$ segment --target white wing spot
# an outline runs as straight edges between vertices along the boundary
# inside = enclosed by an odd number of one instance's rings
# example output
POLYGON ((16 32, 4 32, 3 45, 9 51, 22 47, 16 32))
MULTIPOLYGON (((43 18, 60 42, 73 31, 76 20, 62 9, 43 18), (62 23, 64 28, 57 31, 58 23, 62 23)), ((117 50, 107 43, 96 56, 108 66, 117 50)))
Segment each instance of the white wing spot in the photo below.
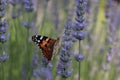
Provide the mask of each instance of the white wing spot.
POLYGON ((43 36, 41 36, 40 39, 41 41, 43 38, 43 36))
POLYGON ((40 42, 40 40, 37 41, 40 42))

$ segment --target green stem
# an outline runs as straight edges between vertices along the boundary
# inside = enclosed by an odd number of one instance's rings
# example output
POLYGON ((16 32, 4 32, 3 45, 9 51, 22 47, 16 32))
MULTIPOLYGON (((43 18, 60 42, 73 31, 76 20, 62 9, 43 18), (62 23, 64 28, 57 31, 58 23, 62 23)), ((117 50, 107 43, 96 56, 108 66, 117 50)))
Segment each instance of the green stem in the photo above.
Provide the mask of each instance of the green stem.
MULTIPOLYGON (((81 62, 79 62, 79 73, 78 80, 80 80, 80 72, 81 66, 81 62)), ((79 54, 81 49, 80 41, 79 39, 79 54)))
POLYGON ((4 62, 2 62, 1 66, 2 66, 1 70, 2 68, 2 80, 4 80, 4 62))
POLYGON ((26 45, 27 49, 26 53, 27 51, 26 55, 27 54, 25 57, 27 56, 27 61, 26 59, 27 63, 27 75, 28 79, 26 80, 31 80, 31 72, 32 74, 31 65, 31 55, 29 51, 29 41, 28 43, 29 35, 29 29, 27 29, 27 34, 26 43, 27 47, 26 45))
POLYGON ((81 65, 79 61, 79 76, 78 80, 80 80, 80 71, 81 65))

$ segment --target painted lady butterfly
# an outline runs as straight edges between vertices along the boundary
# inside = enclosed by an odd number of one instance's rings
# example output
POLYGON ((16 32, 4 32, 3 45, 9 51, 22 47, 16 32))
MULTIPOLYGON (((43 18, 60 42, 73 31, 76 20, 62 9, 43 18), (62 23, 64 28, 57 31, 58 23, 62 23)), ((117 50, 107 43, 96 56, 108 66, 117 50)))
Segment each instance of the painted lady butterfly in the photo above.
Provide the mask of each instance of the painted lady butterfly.
POLYGON ((33 37, 32 35, 32 41, 36 43, 42 51, 44 57, 46 57, 49 62, 53 57, 53 54, 54 56, 57 51, 59 47, 60 41, 60 40, 58 37, 56 40, 45 36, 38 35, 34 35, 33 37))

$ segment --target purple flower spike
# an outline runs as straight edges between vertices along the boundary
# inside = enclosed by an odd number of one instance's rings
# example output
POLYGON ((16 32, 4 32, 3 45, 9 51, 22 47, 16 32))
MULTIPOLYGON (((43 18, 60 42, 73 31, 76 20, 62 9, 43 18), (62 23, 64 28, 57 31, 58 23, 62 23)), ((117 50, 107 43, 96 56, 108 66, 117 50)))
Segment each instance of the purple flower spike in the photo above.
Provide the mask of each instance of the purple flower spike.
POLYGON ((9 57, 5 52, 4 50, 2 56, 0 56, 0 62, 4 62, 9 59, 9 57))
POLYGON ((38 80, 52 80, 52 78, 51 71, 49 69, 42 67, 40 70, 36 69, 38 70, 34 70, 33 75, 35 77, 39 79, 36 79, 36 80, 40 79, 38 80))
POLYGON ((1 36, 0 34, 0 41, 1 43, 5 43, 7 41, 7 37, 6 34, 2 34, 1 36))
POLYGON ((33 5, 32 0, 23 0, 23 2, 24 8, 28 11, 33 11, 34 10, 34 6, 33 5))

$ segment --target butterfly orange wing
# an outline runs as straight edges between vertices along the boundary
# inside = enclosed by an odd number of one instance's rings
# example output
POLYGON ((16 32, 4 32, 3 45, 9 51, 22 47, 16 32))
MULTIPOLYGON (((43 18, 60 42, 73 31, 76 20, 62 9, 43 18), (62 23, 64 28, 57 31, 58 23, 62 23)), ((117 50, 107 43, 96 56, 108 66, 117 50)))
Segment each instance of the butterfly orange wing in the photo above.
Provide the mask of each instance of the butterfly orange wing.
POLYGON ((40 47, 42 50, 42 52, 44 56, 45 57, 49 60, 51 60, 53 53, 54 43, 55 45, 56 40, 50 38, 46 38, 48 39, 44 40, 40 43, 40 47))
POLYGON ((45 36, 36 35, 32 36, 33 43, 34 41, 40 48, 42 50, 43 56, 47 58, 49 62, 52 58, 53 56, 56 52, 57 52, 60 40, 59 41, 59 37, 57 40, 50 38, 49 38, 45 36))

